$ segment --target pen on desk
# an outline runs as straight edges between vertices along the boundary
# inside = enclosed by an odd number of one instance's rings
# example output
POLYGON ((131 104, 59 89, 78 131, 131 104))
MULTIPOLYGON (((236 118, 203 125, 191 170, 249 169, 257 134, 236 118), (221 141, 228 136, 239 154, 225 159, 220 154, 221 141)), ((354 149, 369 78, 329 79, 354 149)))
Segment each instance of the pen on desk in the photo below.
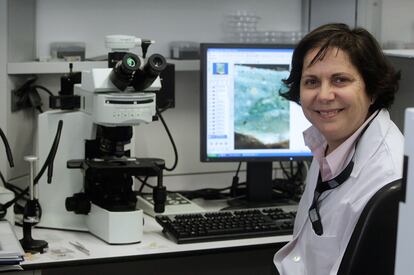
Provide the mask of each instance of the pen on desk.
POLYGON ((90 251, 80 243, 78 242, 73 242, 69 241, 69 245, 70 244, 76 248, 77 250, 87 255, 88 256, 90 255, 90 251))

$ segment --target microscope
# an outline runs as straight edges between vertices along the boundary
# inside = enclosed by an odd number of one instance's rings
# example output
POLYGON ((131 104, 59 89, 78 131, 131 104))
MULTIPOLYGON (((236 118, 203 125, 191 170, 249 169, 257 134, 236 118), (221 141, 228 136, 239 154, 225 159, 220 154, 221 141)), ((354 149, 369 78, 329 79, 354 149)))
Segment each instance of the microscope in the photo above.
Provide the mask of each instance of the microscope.
MULTIPOLYGON (((108 68, 95 68, 82 72, 81 83, 74 85, 71 103, 80 102, 76 108, 64 108, 48 111, 39 115, 38 124, 38 140, 39 160, 44 159, 52 137, 50 130, 59 120, 63 120, 61 139, 55 160, 54 176, 51 184, 39 181, 39 201, 43 211, 39 226, 44 227, 89 231, 110 244, 136 243, 141 241, 143 229, 143 211, 136 207, 137 199, 134 190, 134 177, 157 177, 157 184, 152 191, 155 203, 154 210, 159 213, 163 213, 167 191, 163 185, 163 171, 166 161, 155 158, 138 158, 133 156, 133 126, 157 120, 156 105, 156 92, 161 89, 160 73, 166 66, 166 59, 161 54, 153 54, 146 58, 147 49, 154 41, 127 36, 116 35, 106 37, 106 46, 112 50, 108 55, 108 68), (142 50, 142 57, 129 51, 133 46, 140 46, 142 50)), ((57 100, 67 100, 66 95, 57 100)))

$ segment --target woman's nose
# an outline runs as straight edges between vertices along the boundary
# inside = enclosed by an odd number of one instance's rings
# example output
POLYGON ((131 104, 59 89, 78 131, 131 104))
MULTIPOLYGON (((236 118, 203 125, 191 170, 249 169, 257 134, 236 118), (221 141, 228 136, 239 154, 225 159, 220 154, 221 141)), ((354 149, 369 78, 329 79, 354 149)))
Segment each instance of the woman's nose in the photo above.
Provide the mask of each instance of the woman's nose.
POLYGON ((320 85, 320 90, 318 94, 318 100, 323 101, 330 101, 335 99, 335 96, 334 87, 328 83, 322 83, 321 87, 320 85))

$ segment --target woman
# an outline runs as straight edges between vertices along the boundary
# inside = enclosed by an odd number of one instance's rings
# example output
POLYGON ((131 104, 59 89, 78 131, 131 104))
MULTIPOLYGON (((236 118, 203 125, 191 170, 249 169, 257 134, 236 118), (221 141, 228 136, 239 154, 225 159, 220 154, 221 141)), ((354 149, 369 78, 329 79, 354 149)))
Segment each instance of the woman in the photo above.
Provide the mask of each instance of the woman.
POLYGON ((305 143, 311 149, 314 156, 306 181, 306 187, 299 205, 294 227, 293 240, 275 254, 274 262, 281 275, 295 275, 306 274, 315 275, 336 274, 343 255, 359 216, 369 199, 384 185, 402 177, 403 143, 403 136, 391 119, 387 110, 391 105, 398 87, 399 76, 385 58, 376 40, 363 28, 350 29, 346 24, 327 24, 316 29, 304 37, 294 51, 290 76, 284 81, 290 90, 283 96, 300 104, 306 117, 313 125, 304 132, 305 143))

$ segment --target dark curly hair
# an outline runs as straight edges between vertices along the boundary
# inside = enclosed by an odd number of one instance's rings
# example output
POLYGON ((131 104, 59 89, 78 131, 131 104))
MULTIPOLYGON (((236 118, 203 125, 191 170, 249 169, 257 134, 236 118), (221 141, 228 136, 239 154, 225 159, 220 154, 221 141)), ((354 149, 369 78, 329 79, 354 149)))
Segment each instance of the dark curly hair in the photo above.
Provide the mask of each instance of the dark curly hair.
POLYGON ((360 28, 350 29, 348 25, 339 23, 333 23, 320 26, 305 36, 299 43, 295 49, 293 54, 291 71, 289 77, 283 81, 288 88, 288 92, 280 94, 285 98, 300 104, 300 83, 302 75, 303 63, 306 54, 311 50, 319 47, 319 51, 310 64, 311 65, 320 60, 322 60, 329 49, 336 48, 341 50, 348 54, 351 62, 361 75, 365 83, 367 95, 375 100, 370 108, 370 112, 383 108, 389 109, 394 100, 395 94, 398 89, 398 84, 400 77, 400 72, 396 72, 393 67, 384 55, 378 43, 375 39, 367 30, 360 28))

